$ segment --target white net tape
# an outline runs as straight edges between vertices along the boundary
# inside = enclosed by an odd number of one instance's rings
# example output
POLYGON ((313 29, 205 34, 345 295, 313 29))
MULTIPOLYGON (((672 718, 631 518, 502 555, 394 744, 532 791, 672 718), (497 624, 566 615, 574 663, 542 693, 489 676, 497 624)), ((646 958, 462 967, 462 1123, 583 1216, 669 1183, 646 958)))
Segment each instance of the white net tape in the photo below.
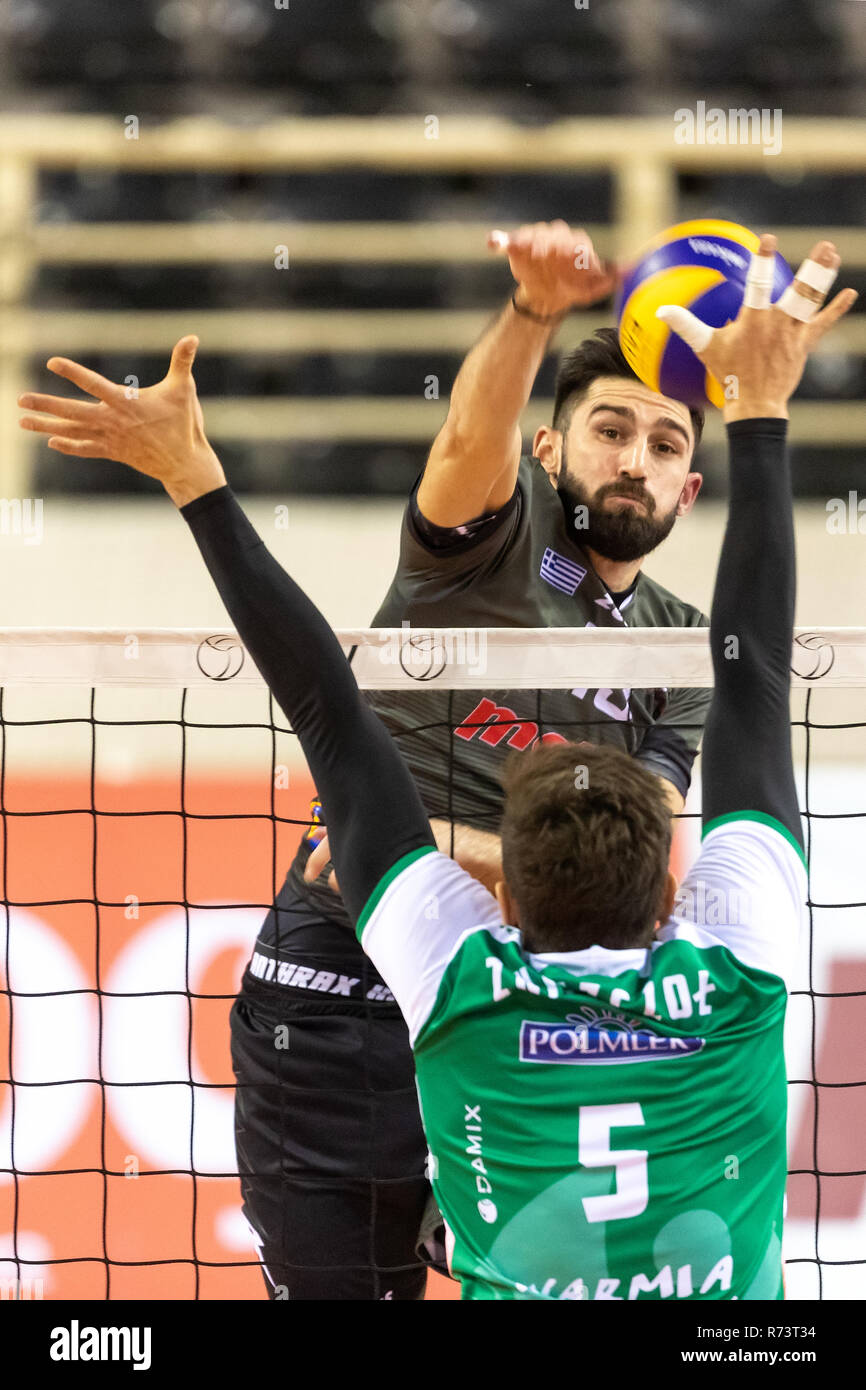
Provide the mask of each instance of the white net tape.
MULTIPOLYGON (((445 689, 499 688, 710 687, 713 683, 707 629, 422 629, 405 626, 401 629, 344 629, 336 633, 347 655, 354 649, 353 669, 361 689, 410 689, 415 681, 445 689)), ((262 686, 263 682, 236 635, 229 629, 60 629, 10 628, 0 631, 0 685, 64 685, 206 687, 216 682, 262 686)), ((866 628, 797 629, 792 650, 793 687, 854 688, 866 686, 866 628)))

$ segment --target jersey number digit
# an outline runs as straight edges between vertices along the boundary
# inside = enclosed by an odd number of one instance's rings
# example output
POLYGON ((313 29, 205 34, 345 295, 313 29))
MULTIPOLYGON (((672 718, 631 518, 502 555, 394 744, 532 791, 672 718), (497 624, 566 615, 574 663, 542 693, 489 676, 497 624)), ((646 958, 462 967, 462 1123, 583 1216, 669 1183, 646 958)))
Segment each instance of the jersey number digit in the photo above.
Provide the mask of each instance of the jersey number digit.
POLYGON ((583 1168, 614 1167, 616 1174, 616 1187, 613 1193, 583 1198, 582 1202, 587 1221, 591 1223, 638 1216, 647 1208, 649 1195, 647 1161, 649 1151, 634 1149, 612 1150, 610 1146, 610 1130, 615 1127, 645 1124, 641 1106, 635 1102, 611 1105, 581 1107, 579 1111, 578 1159, 583 1168))

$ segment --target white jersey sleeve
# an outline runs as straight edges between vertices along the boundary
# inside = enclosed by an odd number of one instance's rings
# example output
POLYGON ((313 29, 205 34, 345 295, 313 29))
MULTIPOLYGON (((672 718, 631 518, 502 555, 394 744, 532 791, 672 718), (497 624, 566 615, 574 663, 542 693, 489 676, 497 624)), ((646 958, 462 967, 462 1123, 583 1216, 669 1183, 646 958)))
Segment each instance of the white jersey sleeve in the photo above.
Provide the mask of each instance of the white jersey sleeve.
POLYGON ((658 932, 658 942, 680 938, 701 946, 724 945, 742 964, 775 974, 789 984, 798 953, 804 921, 808 881, 804 862, 792 839, 768 820, 745 816, 713 826, 704 837, 699 855, 678 891, 674 914, 658 932))
POLYGON ((467 932, 484 928, 511 936, 517 932, 504 926, 495 897, 451 858, 432 849, 415 852, 396 864, 376 888, 359 919, 357 933, 362 946, 393 993, 407 1023, 412 1044, 434 1006, 444 971, 467 932))

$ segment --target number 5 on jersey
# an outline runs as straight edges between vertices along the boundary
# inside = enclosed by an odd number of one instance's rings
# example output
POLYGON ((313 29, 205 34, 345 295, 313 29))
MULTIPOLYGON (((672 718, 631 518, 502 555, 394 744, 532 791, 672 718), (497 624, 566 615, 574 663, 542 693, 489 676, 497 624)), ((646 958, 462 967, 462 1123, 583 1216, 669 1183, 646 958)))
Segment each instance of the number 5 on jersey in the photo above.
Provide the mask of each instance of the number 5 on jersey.
POLYGON ((638 1216, 647 1208, 649 1195, 648 1185, 647 1150, 631 1149, 614 1150, 610 1146, 610 1130, 616 1127, 644 1125, 642 1107, 636 1103, 622 1103, 613 1105, 583 1106, 579 1109, 578 1160, 583 1168, 614 1167, 616 1175, 616 1189, 610 1194, 582 1198, 586 1220, 591 1223, 638 1216))

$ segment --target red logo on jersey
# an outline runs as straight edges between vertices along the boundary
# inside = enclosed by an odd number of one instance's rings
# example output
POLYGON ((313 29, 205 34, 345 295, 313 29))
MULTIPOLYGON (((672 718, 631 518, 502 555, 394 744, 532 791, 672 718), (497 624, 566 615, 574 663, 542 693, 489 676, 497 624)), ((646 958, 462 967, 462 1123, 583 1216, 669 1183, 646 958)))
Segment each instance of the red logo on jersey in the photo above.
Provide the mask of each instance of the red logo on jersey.
MULTIPOLYGON (((489 698, 484 697, 454 731, 457 737, 470 742, 478 733, 480 742, 496 748, 504 738, 508 747, 524 750, 533 744, 539 737, 539 727, 536 722, 520 719, 512 709, 495 705, 489 698)), ((568 743, 568 739, 556 732, 549 732, 541 735, 541 743, 568 743)))

